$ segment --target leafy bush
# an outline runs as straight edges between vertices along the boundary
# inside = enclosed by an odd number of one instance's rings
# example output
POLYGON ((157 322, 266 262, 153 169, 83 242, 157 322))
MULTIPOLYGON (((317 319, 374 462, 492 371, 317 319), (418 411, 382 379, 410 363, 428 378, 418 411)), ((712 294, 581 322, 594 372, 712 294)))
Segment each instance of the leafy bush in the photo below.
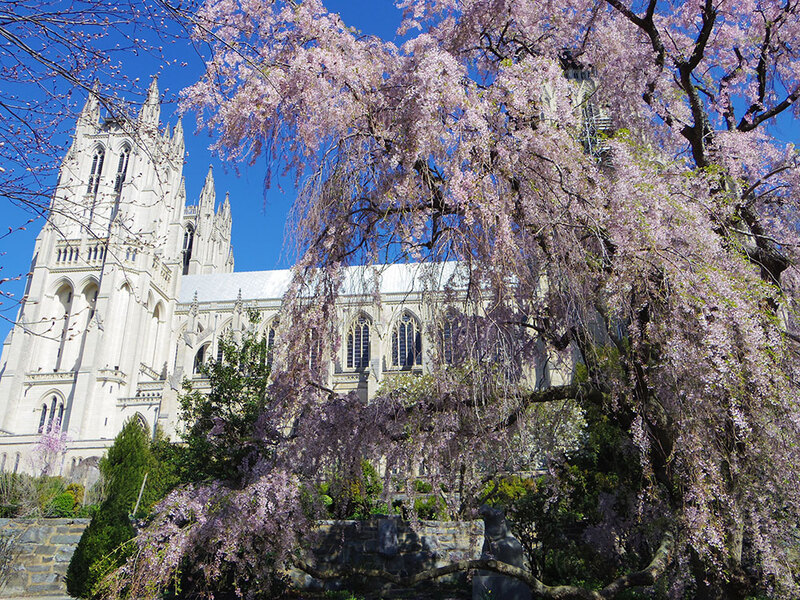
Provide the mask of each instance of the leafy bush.
POLYGON ((447 520, 448 516, 445 502, 441 497, 434 495, 429 495, 414 499, 414 511, 418 518, 426 520, 447 520))
POLYGON ((386 514, 389 510, 387 504, 381 501, 383 486, 380 476, 374 466, 368 461, 362 459, 360 472, 358 476, 346 478, 339 475, 333 475, 329 481, 323 483, 318 486, 318 496, 319 500, 333 518, 358 519, 363 519, 373 514, 386 514))
POLYGON ((70 517, 75 516, 77 507, 74 495, 69 492, 65 491, 54 498, 50 504, 47 512, 50 517, 70 517))
POLYGON ((508 518, 513 530, 525 549, 535 574, 546 583, 570 583, 576 585, 597 586, 608 580, 610 574, 620 573, 639 567, 651 553, 647 546, 648 531, 638 526, 636 503, 643 479, 637 452, 618 425, 591 407, 586 412, 587 426, 585 440, 577 451, 552 467, 550 474, 534 479, 509 477, 490 484, 486 502, 506 507, 508 518))

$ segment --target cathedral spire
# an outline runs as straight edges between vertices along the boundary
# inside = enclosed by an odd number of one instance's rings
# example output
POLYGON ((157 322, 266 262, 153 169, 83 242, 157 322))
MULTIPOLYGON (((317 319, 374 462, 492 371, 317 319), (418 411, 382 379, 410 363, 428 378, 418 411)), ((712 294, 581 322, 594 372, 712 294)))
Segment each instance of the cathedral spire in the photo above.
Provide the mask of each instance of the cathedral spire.
POLYGON ((218 214, 223 220, 227 220, 229 218, 231 210, 230 207, 229 193, 227 191, 224 200, 219 209, 218 214))
POLYGON ((213 167, 209 164, 209 169, 202 189, 200 195, 200 199, 199 203, 201 212, 205 207, 205 212, 213 214, 214 212, 215 198, 216 198, 213 174, 213 167))
POLYGON ((171 143, 176 151, 182 154, 184 151, 184 133, 182 123, 182 119, 179 117, 177 122, 173 130, 171 143))
POLYGON ((181 206, 185 205, 186 200, 185 181, 185 177, 181 177, 177 195, 181 206))
POLYGON ((89 93, 79 118, 79 123, 96 126, 99 121, 100 112, 99 101, 99 83, 95 81, 89 93))
POLYGON ((151 83, 148 89, 147 97, 143 105, 139 115, 139 122, 144 125, 154 126, 158 126, 160 115, 160 98, 157 83, 158 75, 154 75, 152 79, 151 83))

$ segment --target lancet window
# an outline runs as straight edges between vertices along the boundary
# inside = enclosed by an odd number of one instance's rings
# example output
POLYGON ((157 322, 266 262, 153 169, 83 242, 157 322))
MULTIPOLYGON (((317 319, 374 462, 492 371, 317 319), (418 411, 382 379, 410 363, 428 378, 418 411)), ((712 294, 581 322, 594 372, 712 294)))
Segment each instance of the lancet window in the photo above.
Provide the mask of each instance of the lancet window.
POLYGON ((454 349, 453 342, 453 322, 449 319, 445 319, 441 326, 441 353, 442 361, 446 364, 452 364, 453 362, 454 349))
POLYGON ((266 364, 271 371, 273 362, 273 350, 275 342, 276 330, 279 324, 279 320, 277 318, 272 321, 269 327, 266 339, 266 354, 265 356, 266 364))
POLYGON ((130 154, 130 147, 124 146, 120 154, 117 169, 114 186, 114 190, 118 193, 121 192, 126 176, 130 154))
POLYGON ((48 410, 47 402, 43 403, 38 430, 39 433, 54 431, 60 431, 62 427, 65 408, 63 401, 59 400, 58 396, 54 395, 51 399, 50 406, 48 410))
POLYGON ((46 422, 48 410, 46 402, 42 406, 40 419, 38 429, 38 433, 43 433, 46 422))
POLYGON ((416 320, 406 311, 396 323, 392 332, 391 349, 391 363, 393 367, 409 368, 417 365, 421 365, 422 359, 422 351, 421 334, 419 326, 416 320))
POLYGON ((185 231, 183 245, 183 273, 184 275, 188 274, 190 262, 192 255, 194 233, 194 228, 191 224, 187 224, 185 231))
POLYGON ((194 374, 201 374, 201 368, 204 363, 206 359, 206 353, 209 346, 207 343, 198 350, 194 358, 193 371, 194 374))
POLYGON ((103 167, 105 155, 105 151, 101 148, 97 148, 95 151, 92 162, 91 170, 87 187, 87 193, 92 194, 97 194, 98 189, 103 167))
POLYGON ((368 367, 370 359, 370 321, 367 317, 362 315, 352 324, 347 336, 346 353, 346 367, 352 369, 362 369, 368 367))

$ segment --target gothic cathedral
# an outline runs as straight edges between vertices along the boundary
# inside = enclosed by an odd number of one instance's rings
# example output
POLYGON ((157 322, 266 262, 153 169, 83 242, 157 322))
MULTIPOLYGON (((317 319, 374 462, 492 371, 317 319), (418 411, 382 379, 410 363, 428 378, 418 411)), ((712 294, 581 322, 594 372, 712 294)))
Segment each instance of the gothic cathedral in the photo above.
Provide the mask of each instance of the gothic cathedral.
MULTIPOLYGON (((222 358, 219 341, 252 326, 247 311, 259 313, 258 332, 272 344, 279 318, 281 302, 291 277, 290 271, 233 272, 230 205, 227 196, 218 206, 211 169, 196 203, 187 203, 183 178, 184 142, 180 121, 172 130, 161 130, 158 88, 154 79, 137 120, 101 118, 98 99, 90 96, 77 122, 73 143, 64 159, 47 221, 36 240, 30 272, 15 327, 5 341, 0 362, 0 470, 40 473, 35 451, 43 436, 62 435, 63 448, 49 473, 69 475, 86 461, 94 465, 128 419, 136 419, 153 434, 159 427, 174 440, 183 425, 178 422, 178 396, 186 379, 201 391, 205 383, 198 368, 204 361, 222 358)), ((428 266, 425 278, 416 273, 421 265, 405 264, 348 268, 338 313, 342 347, 322 359, 330 388, 342 393, 355 392, 366 401, 385 377, 426 370, 436 347, 439 358, 452 356, 450 329, 444 322, 434 337, 422 323, 439 322, 430 303, 422 302, 432 284, 436 288, 459 278, 455 262, 428 266), (375 303, 375 289, 381 294, 381 303, 375 303)))

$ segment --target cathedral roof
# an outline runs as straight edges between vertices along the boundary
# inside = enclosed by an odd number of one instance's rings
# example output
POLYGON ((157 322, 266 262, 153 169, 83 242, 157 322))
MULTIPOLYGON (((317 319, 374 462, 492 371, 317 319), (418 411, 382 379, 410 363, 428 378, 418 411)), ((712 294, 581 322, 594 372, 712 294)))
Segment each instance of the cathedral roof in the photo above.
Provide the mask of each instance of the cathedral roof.
MULTIPOLYGON (((379 278, 381 294, 407 294, 442 289, 450 284, 460 288, 459 281, 463 281, 463 274, 459 271, 457 262, 439 263, 419 263, 346 267, 342 295, 349 296, 373 295, 376 277, 379 278)), ((288 289, 292 275, 291 270, 256 271, 183 276, 179 297, 179 303, 191 304, 196 293, 198 302, 234 302, 241 295, 241 300, 257 300, 280 299, 288 289)))

